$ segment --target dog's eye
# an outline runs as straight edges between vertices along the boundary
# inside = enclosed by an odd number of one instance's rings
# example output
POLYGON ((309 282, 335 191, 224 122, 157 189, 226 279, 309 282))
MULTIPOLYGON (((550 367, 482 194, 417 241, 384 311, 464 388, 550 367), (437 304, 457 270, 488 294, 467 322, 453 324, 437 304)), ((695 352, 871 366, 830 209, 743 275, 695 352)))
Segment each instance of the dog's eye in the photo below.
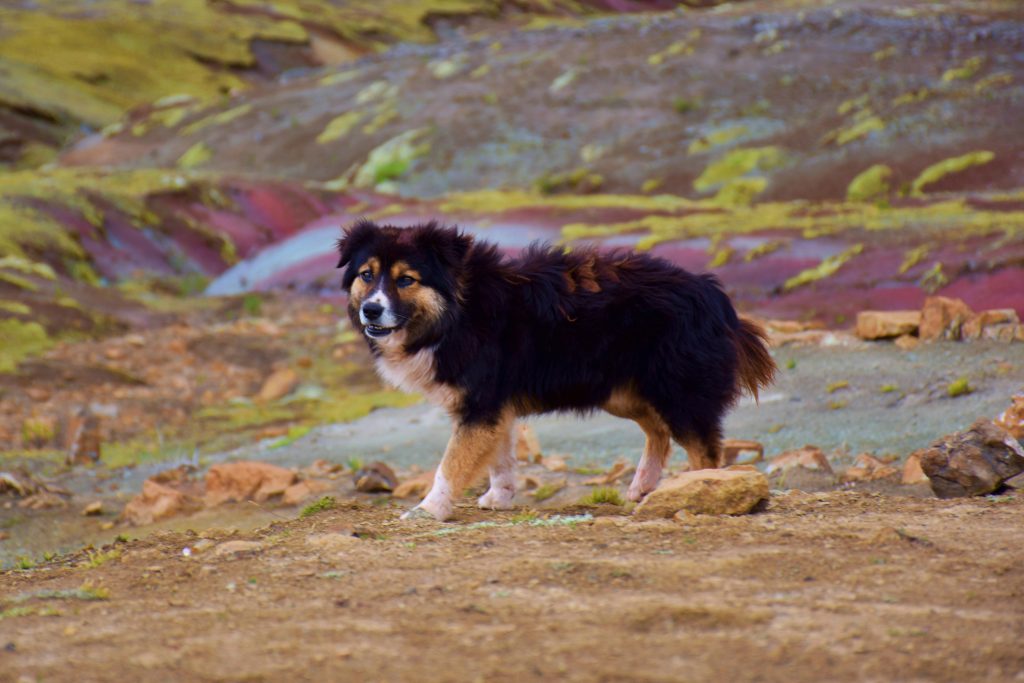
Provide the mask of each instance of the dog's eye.
POLYGON ((402 276, 396 279, 396 285, 400 288, 409 287, 417 281, 415 279, 409 276, 402 276))
POLYGON ((360 278, 365 282, 371 282, 373 279, 373 274, 371 270, 365 270, 359 273, 360 278))

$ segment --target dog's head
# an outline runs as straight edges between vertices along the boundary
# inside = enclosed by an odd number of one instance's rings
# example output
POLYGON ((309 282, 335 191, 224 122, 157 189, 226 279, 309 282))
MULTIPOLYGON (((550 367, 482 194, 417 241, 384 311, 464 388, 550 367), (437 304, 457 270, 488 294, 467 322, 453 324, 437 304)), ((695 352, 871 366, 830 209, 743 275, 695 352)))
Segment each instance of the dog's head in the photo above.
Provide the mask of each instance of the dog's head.
POLYGON ((446 322, 450 320, 457 299, 462 265, 473 243, 472 237, 460 233, 456 228, 442 227, 434 222, 407 228, 383 226, 364 220, 347 229, 338 243, 340 255, 339 268, 346 267, 341 285, 349 294, 349 315, 354 325, 373 341, 384 342, 392 340, 415 344, 438 336, 446 322))

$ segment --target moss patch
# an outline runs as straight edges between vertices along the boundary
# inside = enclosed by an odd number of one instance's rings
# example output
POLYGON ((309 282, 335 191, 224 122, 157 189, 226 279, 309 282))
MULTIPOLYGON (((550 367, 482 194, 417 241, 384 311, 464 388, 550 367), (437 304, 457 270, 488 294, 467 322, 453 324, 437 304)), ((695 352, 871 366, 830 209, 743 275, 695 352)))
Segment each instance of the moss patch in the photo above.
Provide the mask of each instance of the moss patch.
POLYGON ((783 291, 789 291, 826 278, 834 274, 846 263, 863 251, 863 244, 856 244, 838 254, 826 258, 816 267, 807 269, 788 279, 783 286, 783 291))
POLYGON ((928 167, 913 181, 911 188, 911 194, 915 196, 922 196, 926 186, 933 184, 952 174, 961 172, 976 166, 987 164, 995 158, 995 154, 987 150, 982 150, 943 160, 928 167))
POLYGON ((857 202, 872 202, 885 199, 890 191, 890 182, 893 174, 891 168, 882 164, 876 164, 857 175, 850 183, 847 189, 847 200, 857 202))
POLYGON ((729 181, 756 171, 766 172, 779 167, 785 163, 785 155, 780 148, 771 146, 733 150, 721 158, 708 165, 700 176, 694 182, 694 188, 701 193, 715 188, 729 181))
POLYGON ((44 352, 53 346, 53 342, 39 323, 29 322, 13 319, 0 320, 0 339, 4 340, 0 348, 0 372, 11 372, 15 370, 19 362, 28 357, 44 352))

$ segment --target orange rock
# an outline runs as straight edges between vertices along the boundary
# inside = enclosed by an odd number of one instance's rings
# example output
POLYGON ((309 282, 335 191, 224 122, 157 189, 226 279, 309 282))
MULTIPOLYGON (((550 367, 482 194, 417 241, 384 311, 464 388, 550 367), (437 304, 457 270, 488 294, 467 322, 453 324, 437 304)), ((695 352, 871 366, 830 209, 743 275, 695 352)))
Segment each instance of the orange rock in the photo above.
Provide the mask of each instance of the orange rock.
POLYGON ((743 453, 755 453, 754 457, 746 462, 759 462, 763 460, 764 454, 764 446, 759 442, 750 440, 730 439, 726 439, 723 443, 722 447, 723 459, 723 466, 728 466, 734 464, 743 453))
POLYGON ((433 484, 435 470, 422 473, 403 482, 393 490, 393 496, 400 499, 409 498, 419 498, 425 496, 433 484))
POLYGON ((310 477, 331 477, 344 470, 344 466, 339 463, 332 462, 325 459, 318 459, 302 470, 303 474, 310 477))
POLYGON ((284 492, 282 496, 282 504, 287 505, 296 505, 310 497, 317 494, 322 493, 332 488, 330 483, 322 480, 314 479, 308 479, 289 486, 284 492))
POLYGON ((125 507, 122 516, 129 523, 136 526, 150 524, 154 522, 177 514, 185 509, 188 501, 184 494, 172 488, 148 479, 143 483, 142 493, 133 498, 125 507))
POLYGON ((899 470, 866 453, 857 456, 854 465, 845 471, 840 478, 844 482, 867 481, 874 481, 887 478, 894 477, 900 474, 899 470))
POLYGON ((295 482, 296 474, 292 471, 272 464, 249 461, 242 461, 211 466, 206 478, 206 493, 204 503, 210 507, 229 501, 242 501, 251 499, 257 502, 262 502, 275 495, 283 494, 286 489, 295 482))
POLYGON ((902 350, 909 351, 915 349, 920 343, 920 339, 909 334, 907 335, 903 335, 895 339, 894 344, 902 350))
POLYGON ((695 514, 736 515, 749 513, 762 501, 770 498, 768 479, 758 471, 710 469, 683 473, 662 481, 633 511, 634 516, 641 519, 669 518, 681 510, 695 514))
POLYGON ((973 316, 973 312, 962 300, 938 296, 926 298, 922 309, 919 336, 922 341, 932 341, 940 339, 960 339, 963 324, 973 316))
POLYGON ((920 324, 921 318, 921 311, 862 311, 857 314, 855 334, 862 339, 872 340, 898 337, 916 332, 920 324))
POLYGON ((542 453, 539 441, 533 429, 529 424, 523 423, 519 423, 516 428, 516 456, 518 461, 523 462, 540 462, 542 453))
POLYGON ((806 469, 821 471, 830 474, 834 472, 826 456, 817 446, 806 445, 801 449, 786 452, 773 459, 764 470, 769 474, 795 467, 802 467, 806 469))
POLYGON ((1019 440, 1024 440, 1024 394, 1016 394, 1011 399, 1011 405, 995 420, 996 424, 1007 431, 1015 438, 1019 440))
POLYGON ((541 463, 547 469, 553 472, 564 472, 568 470, 568 465, 564 457, 556 455, 543 457, 541 463))
POLYGON ((623 477, 633 473, 636 470, 623 460, 618 460, 607 473, 588 479, 583 482, 586 485, 595 485, 600 486, 613 484, 623 477))
POLYGON ((264 382, 255 399, 261 402, 269 402, 277 400, 291 393, 297 386, 299 382, 299 376, 292 370, 287 368, 273 372, 264 382))
POLYGON ((994 326, 1009 325, 1010 337, 1007 341, 1011 341, 1017 325, 1020 321, 1016 311, 1012 309, 992 309, 979 312, 972 316, 962 325, 962 337, 966 339, 975 339, 982 338, 987 328, 994 326))
POLYGON ((982 331, 982 339, 1006 343, 1011 343, 1015 341, 1018 335, 1021 325, 1014 323, 1003 323, 984 327, 982 331))
POLYGON ((901 482, 906 485, 912 485, 922 483, 927 483, 930 481, 921 466, 921 451, 915 451, 909 455, 904 465, 901 482))
POLYGON ((52 396, 49 390, 43 387, 35 386, 31 386, 25 389, 25 392, 28 397, 34 401, 39 402, 45 402, 52 396))

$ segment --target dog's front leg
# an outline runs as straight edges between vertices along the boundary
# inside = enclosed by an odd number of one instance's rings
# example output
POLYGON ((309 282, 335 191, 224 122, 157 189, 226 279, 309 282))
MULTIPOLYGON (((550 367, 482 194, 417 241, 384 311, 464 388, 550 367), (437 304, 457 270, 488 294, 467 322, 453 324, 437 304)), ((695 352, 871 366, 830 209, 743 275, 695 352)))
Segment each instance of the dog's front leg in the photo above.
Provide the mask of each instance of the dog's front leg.
POLYGON ((513 427, 515 423, 511 422, 501 435, 497 450, 489 469, 489 490, 477 500, 479 508, 501 510, 513 508, 512 502, 515 492, 516 457, 514 451, 513 427))
POLYGON ((504 439, 508 437, 510 420, 502 420, 497 424, 476 425, 456 424, 441 463, 435 475, 431 490, 420 504, 403 515, 402 519, 411 519, 429 516, 441 521, 447 519, 452 513, 456 496, 472 483, 474 477, 484 465, 491 461, 504 439))

